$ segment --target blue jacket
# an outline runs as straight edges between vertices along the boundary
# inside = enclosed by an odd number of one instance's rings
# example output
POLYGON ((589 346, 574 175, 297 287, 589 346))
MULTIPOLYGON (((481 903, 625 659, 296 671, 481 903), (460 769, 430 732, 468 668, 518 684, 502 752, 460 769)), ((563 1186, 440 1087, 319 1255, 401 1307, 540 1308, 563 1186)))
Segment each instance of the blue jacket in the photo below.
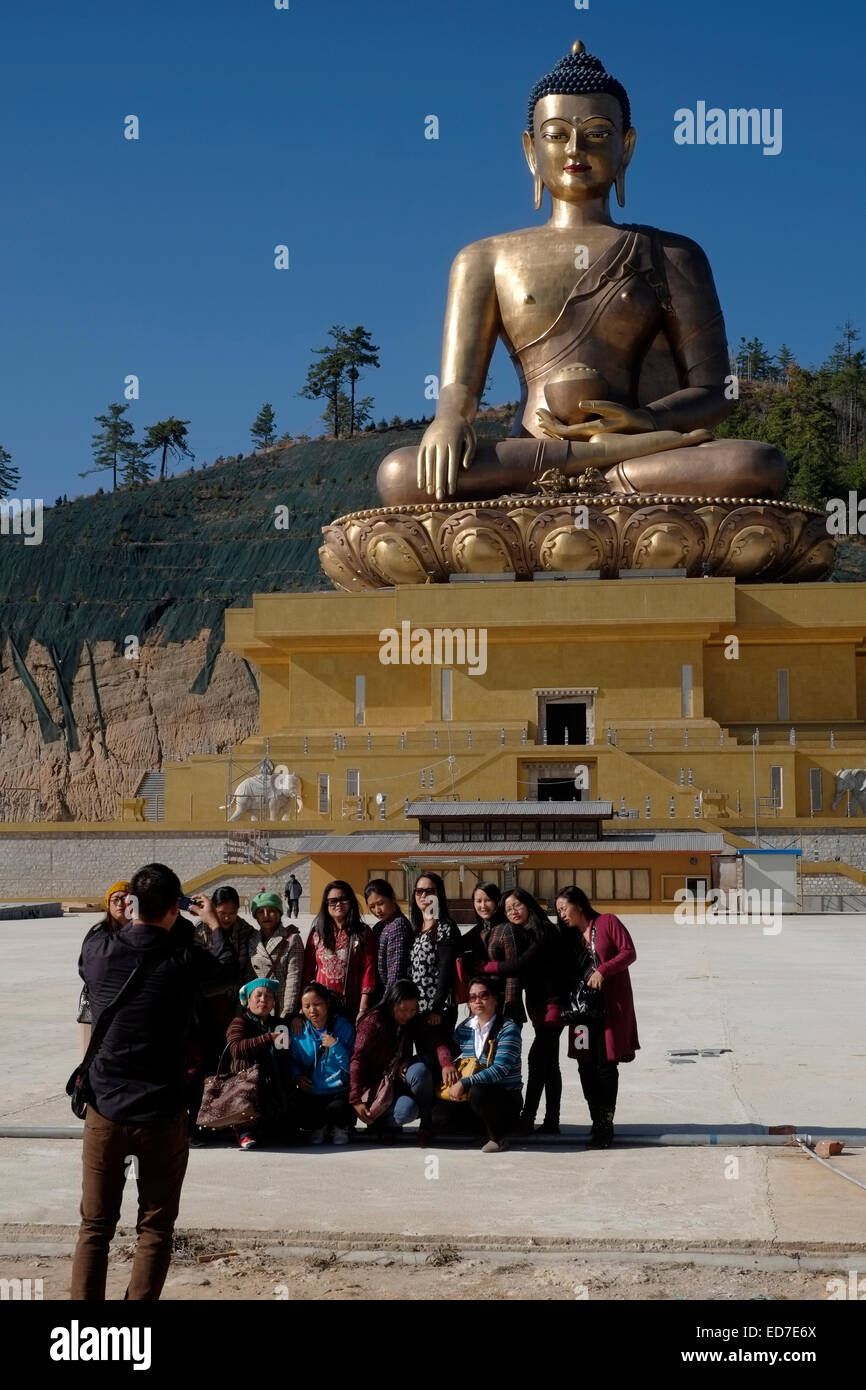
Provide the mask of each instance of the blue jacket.
MULTIPOLYGON (((470 1076, 462 1078, 462 1085, 467 1091, 476 1086, 497 1084, 508 1090, 520 1090, 522 1085, 521 1074, 521 1029, 511 1020, 502 1020, 495 1038, 493 1054, 490 1066, 486 1065, 487 1046, 480 1062, 481 1069, 470 1076)), ((474 1042, 475 1031, 467 1021, 459 1025, 454 1034, 454 1045, 458 1057, 475 1058, 474 1042)))
POLYGON ((336 1090, 348 1088, 350 1063, 354 1046, 355 1030, 346 1018, 338 1015, 333 1020, 330 1031, 337 1041, 331 1048, 320 1047, 322 1031, 316 1030, 310 1022, 306 1019, 303 1033, 291 1036, 290 1048, 292 1077, 305 1076, 313 1081, 313 1094, 323 1095, 336 1090))

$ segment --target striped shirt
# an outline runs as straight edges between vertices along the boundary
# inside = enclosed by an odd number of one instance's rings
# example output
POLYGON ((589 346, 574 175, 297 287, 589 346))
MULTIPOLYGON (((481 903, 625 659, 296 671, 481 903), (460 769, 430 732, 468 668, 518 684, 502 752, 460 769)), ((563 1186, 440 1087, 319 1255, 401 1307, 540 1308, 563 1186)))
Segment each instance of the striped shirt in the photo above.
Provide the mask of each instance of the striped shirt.
MULTIPOLYGON (((462 1078, 462 1084, 467 1090, 477 1085, 500 1085, 508 1090, 520 1090, 522 1085, 521 1074, 521 1033, 519 1027, 509 1020, 502 1020, 494 1041, 493 1055, 490 1064, 486 1065, 486 1054, 480 1061, 480 1069, 470 1076, 462 1078)), ((474 1059, 476 1030, 467 1022, 459 1024, 454 1034, 454 1042, 458 1056, 474 1059)))

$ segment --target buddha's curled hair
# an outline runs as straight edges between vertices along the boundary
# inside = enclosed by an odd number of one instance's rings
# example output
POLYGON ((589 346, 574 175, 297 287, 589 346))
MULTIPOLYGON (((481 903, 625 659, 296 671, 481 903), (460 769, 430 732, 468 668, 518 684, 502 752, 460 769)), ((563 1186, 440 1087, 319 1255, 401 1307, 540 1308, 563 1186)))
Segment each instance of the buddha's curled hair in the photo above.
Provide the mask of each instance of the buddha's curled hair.
POLYGON ((572 51, 560 60, 549 73, 536 82, 530 94, 528 106, 528 128, 530 135, 534 134, 533 118, 535 106, 540 99, 549 95, 594 94, 599 93, 611 95, 618 100, 623 114, 623 130, 629 129, 631 122, 629 98, 622 84, 608 73, 599 59, 585 51, 580 44, 580 51, 572 51))

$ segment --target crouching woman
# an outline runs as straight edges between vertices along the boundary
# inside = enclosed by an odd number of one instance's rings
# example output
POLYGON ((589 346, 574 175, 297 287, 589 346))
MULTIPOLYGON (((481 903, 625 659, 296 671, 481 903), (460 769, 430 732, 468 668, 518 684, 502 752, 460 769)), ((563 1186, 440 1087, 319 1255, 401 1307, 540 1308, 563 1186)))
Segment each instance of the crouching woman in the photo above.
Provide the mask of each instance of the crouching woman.
POLYGON ((301 1000, 303 1031, 291 1037, 291 1064, 296 1093, 294 1099, 297 1122, 301 1130, 310 1130, 312 1144, 323 1144, 330 1138, 334 1145, 347 1145, 357 1117, 348 1100, 350 1067, 355 1035, 350 1021, 337 1013, 335 997, 320 983, 312 980, 303 990, 301 1000))
POLYGON ((500 985, 494 977, 481 975, 470 980, 468 995, 471 1016, 455 1030, 453 1043, 454 1063, 443 1069, 443 1087, 440 1101, 433 1109, 433 1127, 449 1133, 464 1131, 486 1133, 488 1139, 481 1151, 487 1153, 503 1152, 509 1147, 508 1136, 518 1125, 521 1112, 521 1033, 518 1025, 503 1016, 499 996, 500 985))
POLYGON ((404 1125, 420 1117, 419 1141, 426 1142, 430 1133, 430 1116, 433 1096, 431 1072, 422 1060, 413 1057, 419 1046, 419 989, 411 980, 397 980, 386 992, 381 1002, 366 1014, 359 1024, 351 1063, 349 1099, 358 1116, 383 1142, 392 1142, 404 1125))
POLYGON ((243 1150, 248 1150, 274 1135, 284 1124, 287 1118, 286 1069, 288 1030, 284 1027, 278 1028, 276 1009, 281 986, 279 980, 263 977, 244 984, 239 991, 239 1007, 226 1032, 226 1040, 230 1053, 233 1071, 240 1071, 255 1063, 259 1064, 259 1093, 260 1119, 256 1125, 236 1130, 238 1145, 243 1150))

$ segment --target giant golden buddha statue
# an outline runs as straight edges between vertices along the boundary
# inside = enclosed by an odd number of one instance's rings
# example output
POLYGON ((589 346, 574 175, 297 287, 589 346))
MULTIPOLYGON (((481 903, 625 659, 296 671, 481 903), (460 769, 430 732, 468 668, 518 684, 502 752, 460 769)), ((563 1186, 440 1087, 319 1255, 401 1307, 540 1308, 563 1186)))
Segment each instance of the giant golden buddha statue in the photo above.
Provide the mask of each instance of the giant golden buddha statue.
POLYGON ((524 579, 535 569, 617 572, 620 567, 684 567, 691 573, 731 573, 743 578, 818 578, 832 562, 832 544, 816 513, 781 502, 788 470, 780 452, 764 442, 713 438, 709 431, 729 413, 733 396, 724 323, 709 264, 700 246, 684 236, 611 220, 610 191, 624 208, 626 172, 637 141, 625 89, 579 41, 532 89, 523 144, 539 211, 547 188, 552 211, 546 224, 490 237, 465 247, 454 260, 449 283, 439 395, 435 417, 418 447, 400 448, 383 459, 376 482, 384 508, 340 520, 325 531, 322 564, 341 588, 446 578, 453 571, 515 570, 524 579), (521 400, 510 439, 477 439, 473 425, 497 339, 506 345, 520 380, 521 400), (581 525, 574 524, 575 503, 582 503, 581 525))

